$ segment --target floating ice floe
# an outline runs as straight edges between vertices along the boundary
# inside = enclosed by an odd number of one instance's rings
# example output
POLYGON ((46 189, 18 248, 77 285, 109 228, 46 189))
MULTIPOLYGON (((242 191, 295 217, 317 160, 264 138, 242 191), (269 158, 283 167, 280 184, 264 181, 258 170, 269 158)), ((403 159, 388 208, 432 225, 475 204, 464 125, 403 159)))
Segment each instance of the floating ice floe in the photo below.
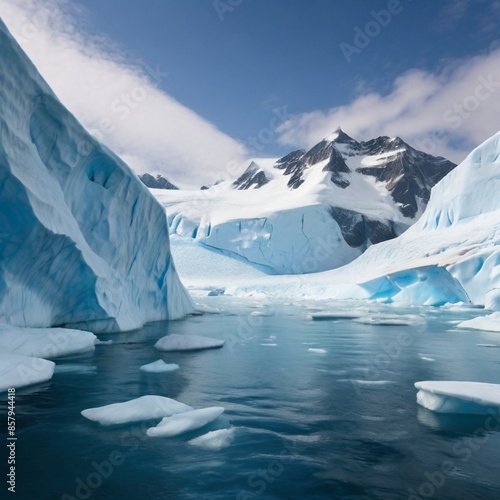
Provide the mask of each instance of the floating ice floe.
POLYGON ((217 419, 224 411, 224 407, 211 407, 207 408, 201 409, 173 415, 165 418, 156 426, 149 428, 147 431, 147 435, 151 437, 172 437, 201 428, 217 419))
POLYGON ((155 348, 161 351, 187 351, 218 348, 224 346, 224 342, 225 341, 196 335, 184 335, 172 334, 162 338, 155 344, 155 348))
POLYGON ((161 360, 157 360, 157 361, 141 366, 139 370, 150 373, 158 373, 171 372, 179 369, 179 365, 175 364, 168 364, 161 360))
POLYGON ((2 351, 0 354, 0 392, 4 392, 9 388, 18 388, 50 380, 53 375, 55 366, 54 362, 40 358, 20 355, 2 351))
POLYGON ((327 353, 327 350, 320 348, 308 348, 308 351, 314 353, 323 354, 327 353))
POLYGON ((188 441, 189 444, 206 450, 213 451, 218 451, 227 447, 230 445, 234 438, 234 427, 229 429, 222 429, 209 432, 203 435, 188 441))
POLYGON ((489 331, 500 332, 500 312, 496 312, 486 316, 482 316, 478 317, 468 320, 462 322, 457 325, 458 328, 462 328, 482 330, 489 331))
POLYGON ((54 373, 59 374, 71 374, 88 375, 92 375, 97 373, 97 367, 92 365, 78 364, 68 364, 56 364, 54 373))
POLYGON ((171 416, 175 414, 192 411, 194 408, 167 397, 152 395, 147 395, 128 401, 84 410, 80 413, 86 418, 104 425, 121 424, 171 416))
POLYGON ((358 312, 340 311, 335 312, 321 312, 310 314, 311 319, 315 321, 338 320, 342 320, 353 319, 362 317, 364 313, 358 312))
POLYGON ((419 390, 417 394, 417 403, 430 410, 441 413, 482 414, 486 414, 492 411, 500 411, 500 384, 454 381, 423 381, 415 383, 415 387, 419 390))
POLYGON ((203 313, 212 314, 219 314, 221 313, 220 309, 215 308, 205 304, 196 303, 196 310, 203 313))
POLYGON ((422 360, 430 362, 434 362, 436 360, 433 358, 419 353, 419 358, 422 360))
POLYGON ((423 322, 424 318, 420 316, 414 315, 379 315, 377 316, 365 316, 353 319, 353 321, 358 323, 371 325, 386 326, 409 326, 417 324, 423 322))
POLYGON ((63 356, 93 352, 95 348, 96 336, 90 332, 84 331, 60 328, 24 328, 7 325, 0 325, 0 349, 22 355, 46 358, 55 358, 63 356))

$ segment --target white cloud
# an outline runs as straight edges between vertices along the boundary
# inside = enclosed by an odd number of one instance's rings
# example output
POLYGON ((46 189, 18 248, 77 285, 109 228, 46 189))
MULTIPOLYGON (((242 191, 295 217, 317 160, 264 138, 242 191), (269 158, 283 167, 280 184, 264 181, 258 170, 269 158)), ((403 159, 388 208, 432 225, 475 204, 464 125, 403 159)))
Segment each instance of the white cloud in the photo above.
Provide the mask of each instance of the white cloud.
POLYGON ((212 124, 178 102, 158 87, 166 68, 155 68, 150 71, 131 65, 112 41, 90 35, 81 30, 78 18, 84 14, 69 0, 0 0, 0 15, 12 33, 61 100, 89 131, 97 136, 140 173, 148 171, 161 171, 173 182, 185 187, 197 187, 223 177, 228 165, 234 169, 234 162, 242 166, 247 152, 243 145, 220 131, 212 124))
POLYGON ((455 161, 461 161, 468 151, 495 133, 500 129, 500 49, 493 47, 489 54, 447 64, 440 72, 435 74, 419 70, 408 71, 395 80, 391 92, 386 95, 374 92, 359 96, 349 104, 324 111, 314 111, 293 116, 278 128, 280 143, 296 147, 307 147, 315 144, 338 126, 357 139, 366 140, 380 135, 399 136, 419 149, 443 156, 455 161))

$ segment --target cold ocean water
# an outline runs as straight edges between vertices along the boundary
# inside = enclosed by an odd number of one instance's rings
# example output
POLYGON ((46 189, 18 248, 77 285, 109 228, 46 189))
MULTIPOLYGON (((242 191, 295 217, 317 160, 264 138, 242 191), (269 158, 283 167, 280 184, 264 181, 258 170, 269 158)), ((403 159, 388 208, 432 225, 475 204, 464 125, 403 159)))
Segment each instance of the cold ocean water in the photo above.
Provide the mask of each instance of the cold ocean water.
MULTIPOLYGON (((404 308, 360 302, 275 304, 264 298, 235 298, 218 296, 196 298, 205 314, 180 321, 155 323, 133 332, 99 336, 107 343, 97 345, 93 355, 57 361, 56 373, 49 383, 17 391, 17 498, 22 499, 279 499, 500 499, 499 451, 500 447, 500 420, 492 431, 485 431, 485 417, 436 414, 416 405, 416 380, 464 380, 500 383, 500 334, 456 329, 456 322, 484 313, 472 308, 404 308), (160 420, 106 427, 82 418, 81 410, 136 398, 148 394, 167 396, 197 408, 224 406, 225 413, 205 428, 173 438, 148 437, 145 431, 160 420), (203 335, 226 340, 224 348, 203 351, 163 353, 152 347, 160 337, 173 333, 203 335), (219 444, 209 449, 188 443, 192 439, 218 429, 232 429, 219 444), (178 370, 166 373, 147 373, 139 370, 140 366, 160 359, 180 365, 178 370), (358 319, 313 319, 312 315, 328 312, 362 316, 358 319), (369 324, 373 317, 381 324, 369 324)), ((2 415, 6 416, 6 394, 1 395, 2 415)), ((6 425, 1 426, 2 442, 6 442, 6 425)), ((1 465, 6 468, 7 450, 1 465)), ((8 498, 5 484, 2 498, 8 498)))

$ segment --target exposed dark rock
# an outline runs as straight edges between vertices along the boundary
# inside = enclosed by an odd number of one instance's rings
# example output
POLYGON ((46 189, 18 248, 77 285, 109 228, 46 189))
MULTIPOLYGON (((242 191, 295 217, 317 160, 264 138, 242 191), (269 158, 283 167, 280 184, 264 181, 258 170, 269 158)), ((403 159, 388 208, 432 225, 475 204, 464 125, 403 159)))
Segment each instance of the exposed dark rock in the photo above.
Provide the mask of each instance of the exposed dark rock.
POLYGON ((151 174, 147 173, 142 175, 139 175, 139 179, 149 188, 161 189, 174 190, 178 190, 179 188, 172 184, 165 178, 159 174, 154 177, 151 174))
POLYGON ((239 190, 244 190, 252 188, 259 188, 268 183, 269 179, 266 175, 255 162, 252 162, 242 175, 232 184, 239 190))
POLYGON ((455 164, 441 157, 436 157, 416 150, 399 138, 391 139, 385 135, 376 139, 362 143, 362 153, 369 156, 383 154, 388 154, 387 159, 375 166, 357 168, 357 172, 375 177, 379 181, 384 182, 394 201, 400 205, 400 210, 405 217, 414 218, 418 210, 418 198, 425 204, 429 201, 431 188, 457 166, 455 164))
POLYGON ((350 246, 354 248, 362 247, 363 251, 367 247, 368 243, 374 244, 397 237, 393 222, 388 220, 384 221, 371 219, 357 212, 337 207, 329 207, 329 213, 339 226, 345 241, 350 246))
POLYGON ((344 159, 341 153, 334 148, 331 153, 330 159, 327 165, 323 169, 323 171, 328 171, 332 173, 331 178, 332 182, 338 186, 344 189, 350 185, 350 181, 348 180, 348 176, 342 174, 347 174, 351 172, 344 159))

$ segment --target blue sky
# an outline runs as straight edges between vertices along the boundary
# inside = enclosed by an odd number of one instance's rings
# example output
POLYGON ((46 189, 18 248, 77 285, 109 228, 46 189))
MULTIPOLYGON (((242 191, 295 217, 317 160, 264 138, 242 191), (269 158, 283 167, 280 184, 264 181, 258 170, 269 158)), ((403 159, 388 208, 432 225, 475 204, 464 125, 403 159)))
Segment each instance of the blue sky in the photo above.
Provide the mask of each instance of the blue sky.
MULTIPOLYGON (((358 53, 353 53, 348 64, 341 47, 342 42, 354 45, 355 27, 363 28, 374 19, 371 12, 388 11, 389 2, 385 0, 235 0, 234 5, 225 0, 215 3, 211 0, 80 0, 88 8, 90 29, 106 34, 122 45, 131 55, 153 66, 157 64, 170 73, 161 86, 178 100, 218 126, 222 131, 243 141, 268 125, 274 108, 286 106, 288 113, 293 114, 330 108, 348 103, 362 92, 373 90, 383 93, 389 92, 396 77, 408 70, 418 68, 433 72, 438 70, 444 63, 489 51, 492 43, 498 39, 500 24, 491 29, 490 2, 476 1, 472 2, 423 0, 403 0, 394 2, 389 25, 381 27, 379 36, 369 38, 369 45, 358 53)), ((274 142, 266 145, 264 152, 271 154, 285 151, 286 147, 274 142)))
POLYGON ((0 15, 64 103, 88 129, 121 155, 136 171, 160 171, 182 185, 200 185, 242 169, 250 156, 278 156, 297 148, 311 146, 338 126, 361 141, 380 135, 399 135, 419 149, 460 161, 468 151, 497 131, 500 112, 500 0, 107 0, 0 0, 0 15), (160 78, 153 79, 147 67, 160 69, 160 78), (138 102, 124 99, 133 90, 138 102))

